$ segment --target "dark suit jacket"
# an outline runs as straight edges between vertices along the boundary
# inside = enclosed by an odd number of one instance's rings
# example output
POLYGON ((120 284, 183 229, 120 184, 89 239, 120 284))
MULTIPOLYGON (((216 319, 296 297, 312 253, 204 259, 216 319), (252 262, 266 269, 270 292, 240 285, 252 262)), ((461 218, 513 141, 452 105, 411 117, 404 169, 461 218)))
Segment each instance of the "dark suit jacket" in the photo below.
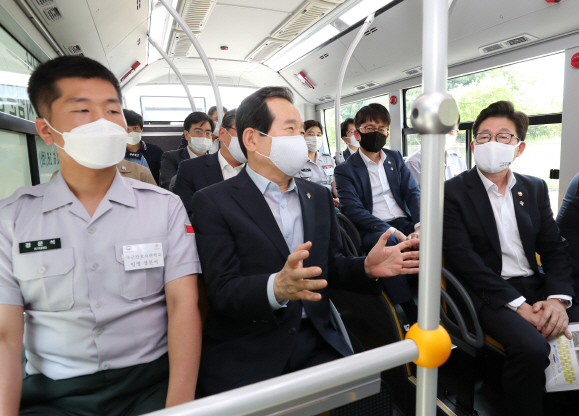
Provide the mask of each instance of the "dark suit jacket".
POLYGON ((163 154, 163 150, 159 146, 149 143, 143 142, 143 144, 139 150, 139 152, 143 154, 149 166, 149 168, 157 184, 161 183, 160 182, 160 178, 161 160, 163 154))
MULTIPOLYGON (((334 173, 342 212, 354 223, 362 235, 369 232, 384 232, 391 226, 373 215, 372 216, 373 202, 371 184, 368 170, 359 151, 336 167, 334 173)), ((387 149, 383 149, 387 156, 384 167, 391 191, 398 206, 407 213, 413 224, 420 222, 420 207, 419 202, 420 190, 410 171, 405 164, 400 152, 387 149)))
MULTIPOLYGON (((443 249, 446 267, 465 283, 477 310, 486 303, 496 310, 522 295, 501 276, 502 266, 502 256, 497 227, 488 194, 475 167, 445 182, 443 249)), ((516 183, 512 190, 515 214, 521 239, 526 257, 536 275, 542 276, 536 260, 536 252, 540 255, 545 278, 544 297, 560 294, 574 296, 571 277, 571 269, 566 242, 562 239, 552 214, 546 182, 538 178, 515 173, 516 183)))
POLYGON ((206 187, 224 180, 218 158, 218 153, 206 155, 192 159, 185 160, 179 164, 176 180, 173 188, 173 192, 180 196, 189 216, 191 216, 192 210, 192 198, 196 192, 206 187))
POLYGON ((159 185, 163 188, 170 190, 170 186, 171 180, 177 173, 179 164, 184 160, 190 159, 189 153, 186 148, 170 151, 164 153, 161 159, 161 166, 160 181, 159 185))
POLYGON ((350 151, 349 147, 346 147, 346 148, 343 152, 344 161, 348 159, 351 155, 351 151, 350 151))
POLYGON ((561 234, 568 242, 571 255, 571 260, 573 272, 573 277, 575 293, 579 293, 579 174, 577 174, 571 182, 567 190, 557 216, 556 221, 559 227, 561 234))
MULTIPOLYGON (((336 323, 331 315, 327 288, 320 290, 323 299, 318 302, 289 301, 287 307, 273 312, 267 296, 267 283, 270 275, 281 271, 290 253, 289 249, 264 197, 244 169, 237 176, 197 192, 193 200, 193 224, 210 307, 204 330, 199 384, 205 396, 281 375, 294 347, 296 332, 300 325, 303 306, 315 327, 326 341, 344 356, 353 354, 336 327, 336 323)), ((304 267, 319 266, 323 271, 320 278, 328 280, 329 285, 364 292, 375 291, 379 285, 364 274, 364 258, 345 258, 341 252, 341 240, 332 198, 328 190, 320 185, 296 178, 303 218, 304 240, 313 242, 309 257, 303 261, 304 267)))

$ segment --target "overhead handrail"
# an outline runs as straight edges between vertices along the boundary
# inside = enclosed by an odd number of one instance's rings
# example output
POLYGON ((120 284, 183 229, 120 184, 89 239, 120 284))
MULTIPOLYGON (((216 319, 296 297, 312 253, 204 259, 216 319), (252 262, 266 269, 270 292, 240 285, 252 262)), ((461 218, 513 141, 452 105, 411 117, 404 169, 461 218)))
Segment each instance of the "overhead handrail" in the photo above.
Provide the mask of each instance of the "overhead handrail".
POLYGON ((148 36, 149 41, 157 50, 174 71, 183 86, 189 100, 191 106, 192 112, 196 112, 196 108, 193 97, 186 82, 184 78, 174 63, 166 53, 155 40, 148 36))
POLYGON ((159 0, 173 17, 181 27, 188 37, 197 51, 206 70, 212 86, 215 97, 218 114, 218 118, 220 122, 223 120, 223 109, 222 102, 216 78, 213 71, 210 63, 201 45, 188 26, 184 21, 180 15, 167 0, 159 0))
POLYGON ((371 13, 366 19, 347 51, 342 63, 338 77, 336 88, 335 107, 334 105, 335 113, 335 125, 336 149, 335 160, 338 165, 341 161, 341 151, 340 122, 340 108, 341 94, 343 82, 349 61, 354 51, 367 29, 372 23, 374 19, 374 13, 371 13))
POLYGON ((150 413, 149 416, 244 416, 266 411, 267 409, 290 403, 310 395, 328 390, 378 373, 398 366, 414 360, 418 358, 418 348, 415 342, 411 340, 405 340, 341 359, 250 385, 174 407, 150 413))

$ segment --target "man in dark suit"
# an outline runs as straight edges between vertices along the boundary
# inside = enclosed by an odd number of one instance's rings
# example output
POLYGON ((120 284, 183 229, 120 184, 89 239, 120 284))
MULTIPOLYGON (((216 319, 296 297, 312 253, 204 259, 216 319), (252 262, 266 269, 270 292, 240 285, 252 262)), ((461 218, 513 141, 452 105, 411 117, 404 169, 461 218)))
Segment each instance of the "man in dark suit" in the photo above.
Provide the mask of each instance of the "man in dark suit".
MULTIPOLYGON (((419 239, 420 223, 419 188, 404 162, 400 152, 383 148, 389 134, 390 116, 387 109, 379 104, 373 103, 360 109, 354 120, 356 128, 354 135, 361 145, 360 149, 344 162, 337 166, 334 172, 342 211, 354 224, 359 231, 362 239, 362 248, 366 253, 373 247, 384 232, 390 229, 392 233, 388 241, 388 245, 395 245, 409 237, 419 239)), ((410 320, 416 319, 416 306, 412 304, 412 292, 404 275, 384 281, 385 289, 393 302, 403 304, 410 320)))
POLYGON ((569 245, 569 249, 571 253, 571 260, 573 272, 574 289, 575 293, 579 293, 579 174, 577 174, 570 183, 565 195, 557 216, 556 221, 561 233, 562 237, 566 239, 569 245))
POLYGON ((529 123, 527 115, 515 110, 511 102, 500 101, 489 106, 480 113, 472 128, 475 141, 471 143, 477 167, 445 182, 444 238, 443 246, 446 266, 464 283, 474 302, 483 330, 504 346, 506 357, 503 372, 503 386, 509 415, 543 415, 542 399, 545 383, 545 369, 549 363, 550 346, 547 340, 563 333, 571 338, 567 325, 570 319, 579 320, 578 307, 572 304, 574 295, 567 245, 561 236, 553 217, 546 183, 539 178, 513 173, 509 167, 513 160, 522 154, 526 145, 524 141, 529 123), (535 252, 540 255, 542 270, 538 266, 535 252))
POLYGON ((211 137, 214 127, 214 122, 204 112, 192 112, 184 121, 184 136, 189 144, 183 149, 165 152, 161 159, 161 163, 160 186, 171 191, 175 180, 179 165, 183 160, 193 159, 206 154, 212 143, 211 137))
POLYGON ((198 158, 186 160, 180 163, 173 189, 173 192, 180 196, 189 216, 191 216, 192 206, 191 200, 196 192, 206 187, 230 178, 237 175, 243 167, 246 160, 244 155, 241 150, 237 136, 235 125, 235 120, 236 110, 231 110, 225 114, 219 133, 219 139, 223 144, 217 152, 198 158))
POLYGON ((343 157, 344 161, 348 159, 352 154, 357 152, 360 146, 358 139, 356 139, 355 132, 356 130, 353 118, 348 118, 340 124, 341 130, 341 136, 343 141, 346 146, 345 150, 343 152, 343 157))
POLYGON ((412 240, 395 247, 384 247, 389 233, 385 234, 366 258, 347 258, 342 255, 340 235, 330 191, 323 186, 293 177, 303 166, 307 157, 307 147, 304 139, 299 133, 302 123, 299 111, 292 105, 293 95, 288 88, 266 87, 257 91, 245 99, 237 110, 236 122, 242 149, 248 160, 246 168, 237 176, 197 192, 193 200, 193 220, 210 308, 205 325, 199 381, 202 394, 210 395, 316 365, 352 354, 331 313, 327 285, 361 291, 376 290, 375 278, 416 272, 418 252, 400 252, 418 241, 412 240))

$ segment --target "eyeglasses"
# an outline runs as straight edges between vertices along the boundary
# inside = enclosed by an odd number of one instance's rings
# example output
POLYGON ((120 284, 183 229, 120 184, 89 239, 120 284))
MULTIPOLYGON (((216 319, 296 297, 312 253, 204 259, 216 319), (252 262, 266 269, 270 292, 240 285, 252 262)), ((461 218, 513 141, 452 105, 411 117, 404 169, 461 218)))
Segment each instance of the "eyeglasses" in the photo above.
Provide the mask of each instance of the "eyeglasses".
POLYGON ((372 133, 376 131, 377 131, 382 134, 388 136, 389 134, 389 129, 387 128, 376 128, 372 126, 363 126, 358 129, 361 132, 368 133, 372 133), (366 131, 361 131, 364 130, 366 131))
MULTIPOLYGON (((517 139, 517 143, 520 139, 513 134, 507 133, 499 133, 494 136, 496 141, 500 143, 506 144, 510 144, 512 142, 513 138, 517 139)), ((481 144, 487 143, 492 140, 493 135, 486 133, 479 133, 475 135, 475 139, 476 143, 481 144)))
POLYGON ((317 136, 318 137, 322 137, 322 133, 321 132, 319 133, 310 132, 306 133, 306 136, 311 137, 317 136))
POLYGON ((195 128, 194 130, 193 128, 193 133, 194 133, 196 137, 207 136, 205 137, 210 137, 212 134, 212 132, 207 130, 205 131, 199 128, 195 128))

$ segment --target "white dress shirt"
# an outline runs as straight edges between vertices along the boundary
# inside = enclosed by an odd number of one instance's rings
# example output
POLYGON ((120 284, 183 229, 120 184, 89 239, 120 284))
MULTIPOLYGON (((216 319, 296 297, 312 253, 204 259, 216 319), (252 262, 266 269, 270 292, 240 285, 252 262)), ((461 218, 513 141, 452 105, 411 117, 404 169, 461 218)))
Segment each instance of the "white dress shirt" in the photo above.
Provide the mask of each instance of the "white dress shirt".
POLYGON ((235 168, 231 166, 223 156, 219 150, 218 154, 218 158, 224 180, 230 179, 231 178, 235 176, 242 170, 245 165, 246 164, 242 164, 236 167, 235 168))
MULTIPOLYGON (((513 277, 530 276, 534 274, 525 254, 516 219, 514 207, 514 203, 511 190, 516 183, 516 178, 509 168, 507 175, 507 185, 504 196, 498 192, 498 186, 484 176, 478 168, 476 169, 487 192, 491 205, 498 232, 502 256, 502 267, 501 276, 506 280, 513 277)), ((527 300, 522 296, 505 305, 514 311, 527 300)), ((564 295, 549 296, 549 298, 556 298, 565 299, 571 301, 571 297, 564 295)))
MULTIPOLYGON (((450 151, 446 151, 444 179, 448 180, 467 170, 466 161, 455 152, 450 151)), ((408 167, 417 183, 420 185, 421 159, 421 150, 419 150, 407 158, 406 163, 407 167, 408 167)))
POLYGON ((373 203, 372 215, 386 222, 403 217, 407 217, 406 212, 398 206, 391 191, 384 167, 387 157, 385 153, 381 151, 379 163, 377 164, 366 156, 363 152, 360 152, 362 159, 367 167, 371 184, 373 203))

